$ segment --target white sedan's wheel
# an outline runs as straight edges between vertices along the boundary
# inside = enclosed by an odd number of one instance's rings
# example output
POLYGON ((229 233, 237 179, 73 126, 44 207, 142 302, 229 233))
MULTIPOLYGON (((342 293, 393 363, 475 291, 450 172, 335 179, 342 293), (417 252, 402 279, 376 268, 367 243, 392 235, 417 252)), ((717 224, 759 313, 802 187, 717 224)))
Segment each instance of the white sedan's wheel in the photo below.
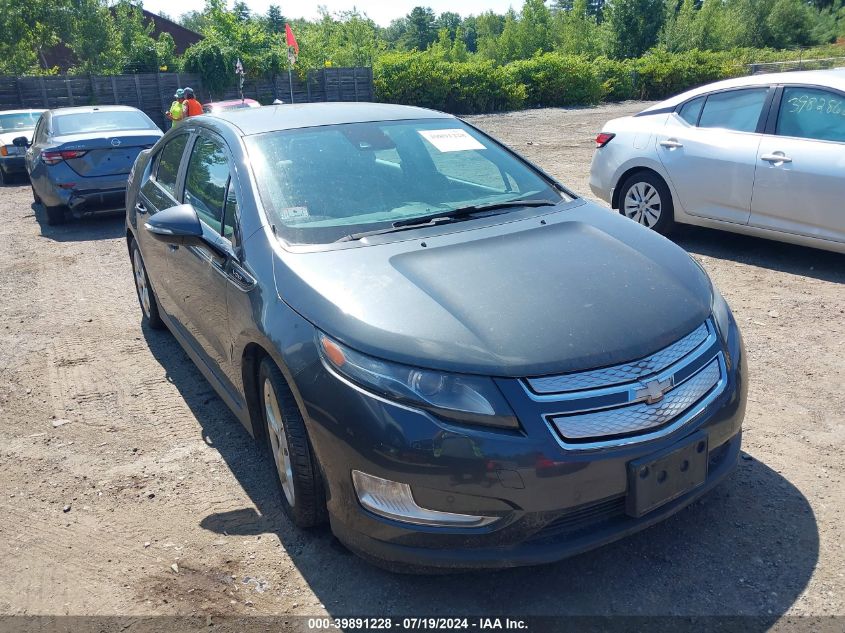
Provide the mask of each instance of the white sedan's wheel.
POLYGON ((674 207, 672 197, 668 187, 664 180, 655 172, 647 170, 641 170, 630 175, 622 182, 620 187, 619 210, 621 214, 648 228, 665 235, 671 232, 674 227, 674 207))
POLYGON ((659 220, 662 212, 662 201, 659 193, 655 187, 646 182, 637 182, 627 191, 624 202, 623 211, 626 216, 649 228, 653 227, 659 220))

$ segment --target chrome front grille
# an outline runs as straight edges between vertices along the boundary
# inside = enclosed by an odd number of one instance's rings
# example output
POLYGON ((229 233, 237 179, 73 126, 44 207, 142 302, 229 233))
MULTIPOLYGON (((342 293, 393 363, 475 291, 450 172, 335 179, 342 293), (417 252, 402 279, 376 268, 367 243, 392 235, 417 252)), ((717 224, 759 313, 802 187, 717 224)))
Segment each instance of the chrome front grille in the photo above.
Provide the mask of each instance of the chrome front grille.
POLYGON ((560 393, 605 387, 638 380, 642 377, 657 373, 687 355, 707 340, 709 331, 706 323, 702 323, 699 327, 685 337, 663 349, 643 359, 616 366, 583 372, 546 377, 527 379, 528 386, 536 393, 543 394, 560 393))
POLYGON ((577 414, 551 418, 561 435, 576 440, 598 436, 616 436, 641 432, 668 424, 706 395, 719 381, 721 373, 718 359, 714 359, 696 374, 676 388, 668 392, 662 400, 652 405, 643 402, 627 406, 581 414, 577 414))
POLYGON ((541 407, 543 417, 561 444, 567 449, 581 450, 640 442, 671 433, 693 419, 724 390, 727 379, 727 370, 714 325, 708 320, 682 339, 645 358, 611 367, 557 376, 526 379, 522 382, 526 394, 541 407))

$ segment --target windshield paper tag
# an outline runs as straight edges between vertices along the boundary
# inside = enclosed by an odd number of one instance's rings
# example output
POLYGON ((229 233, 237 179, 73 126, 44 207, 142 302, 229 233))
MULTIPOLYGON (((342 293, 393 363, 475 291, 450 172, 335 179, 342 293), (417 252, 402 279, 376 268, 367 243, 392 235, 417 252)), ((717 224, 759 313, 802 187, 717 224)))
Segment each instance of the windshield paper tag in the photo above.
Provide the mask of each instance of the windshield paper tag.
POLYGON ((487 148, 464 130, 459 128, 457 129, 427 130, 423 131, 419 131, 419 134, 441 152, 450 152, 474 150, 483 150, 487 148))
POLYGON ((287 220, 308 217, 309 215, 308 208, 303 206, 293 206, 295 207, 282 208, 279 212, 282 219, 287 220))

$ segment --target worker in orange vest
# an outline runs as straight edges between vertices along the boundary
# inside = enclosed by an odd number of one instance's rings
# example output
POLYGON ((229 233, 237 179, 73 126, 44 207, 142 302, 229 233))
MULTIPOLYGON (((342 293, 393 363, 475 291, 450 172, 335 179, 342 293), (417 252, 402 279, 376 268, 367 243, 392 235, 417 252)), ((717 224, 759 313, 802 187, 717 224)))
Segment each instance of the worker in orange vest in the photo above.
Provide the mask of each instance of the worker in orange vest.
POLYGON ((201 115, 203 114, 203 109, 200 103, 196 100, 194 92, 191 88, 187 87, 184 90, 185 101, 183 103, 184 118, 201 115))

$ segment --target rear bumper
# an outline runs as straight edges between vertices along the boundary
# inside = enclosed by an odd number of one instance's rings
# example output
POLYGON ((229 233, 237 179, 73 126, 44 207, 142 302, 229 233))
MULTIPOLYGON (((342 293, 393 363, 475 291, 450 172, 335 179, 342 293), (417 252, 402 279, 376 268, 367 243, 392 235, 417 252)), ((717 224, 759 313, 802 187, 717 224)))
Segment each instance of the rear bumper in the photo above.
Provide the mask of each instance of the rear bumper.
POLYGON ((0 157, 0 169, 2 169, 5 174, 22 174, 26 172, 25 160, 23 156, 10 156, 6 157, 0 157))
POLYGON ((67 204, 73 216, 78 217, 87 215, 125 210, 125 202, 126 188, 124 186, 110 189, 82 190, 72 190, 68 199, 67 204))

